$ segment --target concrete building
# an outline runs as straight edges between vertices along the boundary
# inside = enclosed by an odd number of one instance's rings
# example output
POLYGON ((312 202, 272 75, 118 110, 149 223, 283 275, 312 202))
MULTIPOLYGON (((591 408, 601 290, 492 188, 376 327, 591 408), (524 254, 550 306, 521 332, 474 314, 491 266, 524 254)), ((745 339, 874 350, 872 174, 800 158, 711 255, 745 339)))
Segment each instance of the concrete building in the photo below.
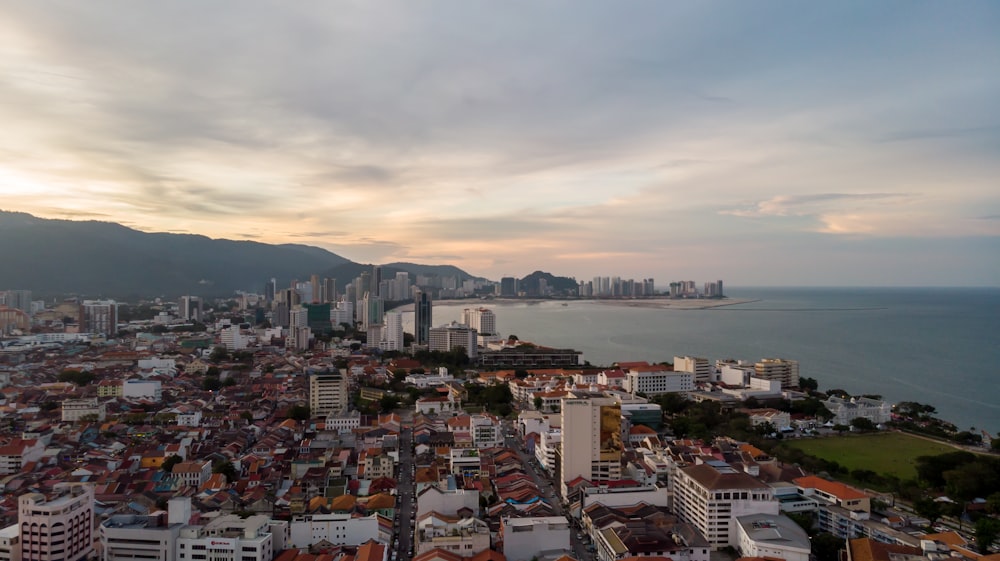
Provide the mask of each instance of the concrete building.
POLYGON ((67 399, 62 402, 61 407, 62 416, 61 418, 63 422, 76 422, 84 417, 93 415, 98 420, 103 421, 106 417, 106 413, 104 404, 100 403, 98 398, 82 398, 80 399, 67 399))
POLYGON ((219 331, 220 343, 229 351, 237 351, 246 349, 249 344, 249 336, 242 332, 238 325, 231 325, 219 331))
POLYGON ((877 425, 890 422, 892 413, 892 406, 888 402, 864 397, 845 399, 833 396, 822 402, 834 416, 832 423, 850 425, 851 421, 857 418, 864 418, 877 425))
POLYGON ((692 524, 707 538, 714 550, 727 546, 737 547, 736 517, 753 514, 779 515, 779 502, 775 499, 772 488, 750 475, 736 470, 724 462, 715 460, 677 470, 674 482, 674 509, 681 519, 692 524))
POLYGON ((379 348, 384 351, 402 351, 404 347, 402 315, 400 312, 388 312, 384 315, 382 335, 379 348))
POLYGON ((560 474, 559 479, 563 497, 568 495, 567 483, 579 477, 592 481, 617 480, 621 478, 621 458, 624 448, 621 438, 621 406, 612 398, 576 398, 563 400, 561 412, 562 443, 559 461, 560 465, 560 474))
POLYGON ((755 374, 756 377, 768 380, 776 380, 781 381, 782 389, 795 388, 799 387, 799 365, 798 361, 779 358, 765 358, 754 364, 755 374))
POLYGON ((778 559, 786 561, 810 561, 811 542, 806 532, 794 521, 784 515, 754 514, 736 517, 737 542, 736 547, 743 557, 778 559))
POLYGON ((169 499, 167 512, 158 512, 151 515, 114 515, 102 522, 99 528, 102 561, 132 561, 139 559, 150 561, 173 561, 176 557, 176 543, 182 528, 188 524, 192 516, 191 499, 186 497, 169 499))
POLYGON ((539 437, 538 441, 535 447, 535 456, 536 460, 547 472, 552 473, 555 469, 557 465, 557 454, 561 446, 562 438, 562 431, 558 428, 551 428, 537 433, 539 437))
POLYGON ((304 515, 293 519, 290 525, 290 546, 294 548, 305 548, 324 540, 332 544, 358 546, 370 540, 380 540, 380 528, 377 514, 367 516, 357 517, 347 513, 323 514, 304 515))
POLYGON ((144 399, 159 402, 162 398, 162 383, 157 380, 145 380, 134 379, 125 381, 122 385, 122 397, 126 399, 144 399))
POLYGON ((84 300, 81 305, 82 311, 82 323, 81 328, 84 332, 92 334, 102 334, 111 337, 117 334, 118 316, 118 303, 113 300, 84 300))
POLYGON ((417 517, 414 539, 414 554, 419 555, 433 549, 438 548, 465 556, 471 556, 490 548, 491 538, 489 527, 484 521, 473 517, 465 517, 449 516, 434 512, 417 517))
POLYGON ((414 295, 414 345, 428 345, 430 340, 430 330, 432 326, 432 301, 430 295, 426 292, 422 290, 417 290, 414 295))
POLYGON ((244 519, 236 515, 223 515, 210 521, 205 526, 193 525, 183 527, 177 540, 176 561, 223 561, 272 561, 276 555, 270 517, 262 515, 254 515, 244 519))
POLYGON ((473 514, 478 513, 480 508, 479 500, 480 494, 477 490, 455 489, 444 490, 436 486, 429 486, 420 491, 416 503, 416 513, 418 517, 431 513, 438 513, 451 516, 458 516, 463 511, 473 514))
POLYGON ((469 308, 463 309, 461 322, 473 329, 475 329, 480 336, 491 336, 497 334, 495 313, 489 308, 479 307, 481 308, 469 308))
POLYGON ((20 532, 20 527, 16 524, 0 529, 0 561, 21 561, 20 532))
POLYGON ((694 380, 696 383, 705 382, 710 382, 713 374, 713 369, 707 358, 685 356, 681 357, 675 356, 673 366, 675 371, 682 372, 688 372, 694 374, 694 380))
POLYGON ((631 368, 626 371, 623 389, 633 395, 641 393, 649 396, 653 396, 668 393, 686 393, 694 390, 694 374, 689 372, 679 372, 668 370, 661 366, 651 365, 652 366, 631 368))
POLYGON ((568 519, 563 516, 546 516, 548 517, 501 518, 498 539, 502 545, 501 550, 508 561, 528 561, 532 559, 546 557, 545 553, 554 553, 566 551, 572 551, 570 541, 571 531, 568 519))
POLYGON ((21 561, 52 561, 56 560, 77 561, 90 558, 94 552, 94 491, 90 485, 61 483, 54 486, 52 495, 28 493, 18 498, 18 521, 20 528, 21 561))
POLYGON ((0 475, 6 475, 19 473, 24 466, 30 462, 38 461, 43 456, 45 449, 45 445, 41 440, 35 439, 24 439, 14 438, 0 447, 0 475))
POLYGON ((478 345, 477 332, 466 325, 455 322, 449 324, 429 329, 428 349, 432 351, 449 352, 462 347, 470 360, 475 360, 477 356, 478 345))
POLYGON ((178 315, 183 321, 200 322, 203 318, 203 302, 200 297, 192 296, 181 296, 178 303, 178 315))
POLYGON ((324 416, 345 410, 349 402, 349 395, 347 378, 335 368, 331 371, 314 371, 309 373, 309 402, 311 414, 315 416, 324 416))

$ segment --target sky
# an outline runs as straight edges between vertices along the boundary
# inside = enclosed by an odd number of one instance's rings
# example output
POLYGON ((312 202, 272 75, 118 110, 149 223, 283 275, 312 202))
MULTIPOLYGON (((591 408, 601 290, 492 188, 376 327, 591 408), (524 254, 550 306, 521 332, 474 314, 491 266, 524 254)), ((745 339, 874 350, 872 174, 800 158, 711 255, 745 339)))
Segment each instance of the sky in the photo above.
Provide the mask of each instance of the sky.
POLYGON ((358 262, 451 264, 488 278, 525 275, 537 269, 581 279, 603 276, 705 281, 724 278, 728 285, 1000 286, 1000 4, 991 1, 949 2, 895 1, 791 2, 392 1, 322 2, 248 1, 94 2, 6 1, 0 13, 0 208, 48 218, 113 221, 144 231, 196 233, 212 237, 316 245, 358 262))

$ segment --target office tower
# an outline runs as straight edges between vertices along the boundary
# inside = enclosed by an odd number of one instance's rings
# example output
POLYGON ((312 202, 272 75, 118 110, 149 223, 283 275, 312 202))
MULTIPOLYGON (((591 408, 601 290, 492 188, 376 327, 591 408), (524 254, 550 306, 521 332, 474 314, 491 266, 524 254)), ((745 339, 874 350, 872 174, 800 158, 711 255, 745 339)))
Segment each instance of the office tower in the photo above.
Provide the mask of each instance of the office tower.
POLYGON ((512 277, 502 277, 500 283, 500 297, 513 297, 517 296, 518 290, 518 283, 516 278, 512 277))
POLYGON ((615 480, 621 480, 621 456, 624 448, 621 437, 621 405, 613 398, 594 397, 590 398, 568 398, 562 400, 561 412, 562 442, 560 483, 564 498, 568 492, 567 483, 581 477, 591 482, 615 480))
POLYGON ((428 345, 429 341, 429 334, 432 324, 432 302, 429 294, 422 290, 416 290, 414 298, 414 343, 417 345, 428 345))
POLYGON ((276 278, 272 278, 265 284, 264 291, 265 302, 269 305, 275 300, 277 292, 276 278))
POLYGON ((76 561, 90 558, 94 551, 93 521, 94 517, 94 490, 89 484, 58 483, 53 488, 53 494, 27 493, 19 497, 18 522, 21 532, 21 561, 40 561, 61 560, 76 561))
POLYGON ((347 378, 334 367, 333 369, 320 371, 312 370, 308 372, 309 380, 309 400, 310 410, 313 417, 320 417, 344 410, 348 405, 349 396, 347 378))
POLYGON ((767 380, 777 380, 781 382, 782 389, 795 388, 799 387, 799 365, 798 361, 778 358, 765 358, 754 364, 755 373, 755 377, 767 380))
POLYGON ((399 312, 387 312, 384 317, 384 326, 380 346, 381 349, 387 351, 402 351, 404 346, 403 335, 402 314, 399 312))
POLYGON ((429 329, 428 337, 428 350, 433 351, 449 352, 459 347, 464 348, 468 357, 472 360, 476 359, 478 355, 478 333, 466 325, 453 322, 446 325, 429 329))
POLYGON ((283 301, 280 301, 275 304, 273 316, 272 325, 276 327, 287 328, 290 324, 290 308, 288 304, 283 301))
POLYGON ((324 291, 323 292, 323 303, 332 303, 337 301, 337 297, 336 278, 325 278, 323 282, 324 291))
POLYGON ((321 293, 322 287, 320 283, 320 277, 316 274, 312 274, 310 281, 312 295, 310 303, 317 303, 321 302, 321 293))
POLYGON ((310 327, 293 326, 288 327, 288 334, 285 340, 285 348, 297 351, 303 351, 308 349, 310 341, 312 338, 312 332, 310 327))
POLYGON ((717 280, 717 291, 719 296, 724 296, 725 294, 723 288, 723 281, 720 279, 721 280, 717 280))
POLYGON ((365 271, 356 279, 355 286, 355 290, 356 294, 355 301, 360 302, 363 300, 366 293, 370 293, 371 281, 371 274, 369 271, 365 271))
POLYGON ((301 306, 296 306, 289 311, 289 328, 300 327, 308 327, 308 310, 301 306))
POLYGON ((497 333, 496 328, 496 317, 493 311, 487 308, 465 308, 462 313, 462 323, 477 331, 479 335, 494 335, 497 333))
POLYGON ((85 300, 82 304, 82 328, 86 333, 113 336, 117 333, 118 317, 118 303, 112 300, 85 300))
POLYGON ((182 320, 189 321, 201 321, 203 313, 203 306, 201 297, 191 296, 181 296, 178 305, 179 316, 182 320))

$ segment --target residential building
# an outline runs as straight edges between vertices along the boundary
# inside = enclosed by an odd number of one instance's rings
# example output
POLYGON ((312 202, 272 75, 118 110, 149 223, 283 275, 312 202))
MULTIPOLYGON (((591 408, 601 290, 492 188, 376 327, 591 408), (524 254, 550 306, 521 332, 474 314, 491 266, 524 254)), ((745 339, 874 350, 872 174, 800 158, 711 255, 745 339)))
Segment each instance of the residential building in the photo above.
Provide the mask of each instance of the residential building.
POLYGON ((491 336, 497 334, 496 327, 496 317, 494 311, 488 308, 481 307, 479 308, 467 308, 463 310, 461 322, 473 329, 475 329, 480 336, 491 336))
POLYGON ((126 399, 141 399, 159 402, 162 398, 162 383, 157 380, 148 380, 133 379, 125 381, 122 385, 122 397, 126 399))
POLYGON ((52 495, 37 493, 27 493, 18 498, 18 522, 20 527, 21 561, 51 561, 55 560, 76 561, 90 558, 94 552, 94 490, 89 484, 58 483, 54 486, 52 495))
POLYGON ((567 482, 580 477, 589 480, 616 480, 621 478, 621 458, 624 448, 621 436, 621 406, 612 398, 568 398, 563 400, 561 411, 562 443, 560 460, 560 483, 563 497, 568 495, 567 482))
POLYGON ((546 557, 545 553, 555 553, 565 551, 572 551, 570 542, 571 530, 568 519, 563 516, 546 516, 544 517, 501 518, 498 539, 501 545, 501 550, 508 561, 528 561, 532 559, 546 557))
POLYGON ((118 316, 118 303, 113 300, 84 300, 82 304, 82 323, 81 327, 82 331, 92 334, 102 334, 108 336, 113 336, 117 334, 118 316))
POLYGON ((19 473, 26 464, 39 460, 44 453, 45 448, 45 444, 37 439, 26 439, 14 438, 0 447, 0 475, 6 475, 19 473))
POLYGON ((694 374, 694 381, 697 383, 710 382, 712 378, 713 369, 707 358, 684 356, 681 357, 675 356, 673 366, 674 371, 683 372, 688 372, 694 374))
POLYGON ((401 351, 404 347, 404 335, 402 319, 402 314, 399 312, 387 312, 384 317, 382 337, 379 346, 384 351, 401 351))
POLYGON ((293 519, 290 526, 291 535, 290 540, 290 546, 294 548, 307 548, 311 545, 325 540, 331 544, 356 546, 372 540, 378 541, 380 537, 380 528, 378 516, 374 514, 368 516, 356 517, 349 513, 332 513, 330 514, 319 514, 303 515, 293 519))
POLYGON ((782 389, 795 388, 799 387, 799 365, 798 361, 779 358, 765 358, 754 364, 755 376, 766 380, 777 380, 781 382, 782 389))
POLYGON ((450 352, 459 348, 463 349, 470 360, 476 359, 478 347, 477 332, 466 325, 452 322, 446 325, 429 329, 428 349, 432 351, 450 352))
POLYGON ((484 521, 473 517, 465 517, 449 516, 434 512, 417 517, 414 539, 414 551, 416 556, 435 548, 439 548, 465 556, 470 556, 490 548, 491 538, 489 527, 484 521))
POLYGON ((737 517, 735 526, 737 534, 735 546, 743 557, 777 559, 788 561, 810 561, 811 543, 808 534, 794 521, 784 515, 752 514, 737 517))
POLYGON ((349 396, 347 378, 335 367, 333 370, 309 372, 309 403, 311 414, 315 416, 324 416, 345 410, 348 406, 349 396))
POLYGON ((201 298, 196 296, 181 296, 178 303, 178 314, 179 318, 185 321, 196 322, 202 321, 203 317, 203 302, 201 298))
POLYGON ((778 515, 780 503, 775 499, 772 488, 747 473, 738 471, 724 462, 713 460, 708 462, 677 470, 674 480, 674 508, 680 518, 694 525, 706 538, 714 549, 730 546, 737 547, 736 517, 754 514, 778 515))
POLYGON ((182 528, 189 523, 192 513, 190 497, 169 499, 168 512, 151 515, 119 514, 102 521, 99 528, 102 561, 133 561, 137 559, 152 561, 173 561, 176 557, 176 543, 182 528))
POLYGON ((676 372, 659 365, 631 367, 627 369, 623 389, 633 395, 642 394, 653 396, 668 393, 686 393, 694 390, 694 374, 690 372, 676 372))
POLYGON ((21 561, 20 533, 20 529, 17 524, 13 524, 5 528, 0 529, 0 561, 21 561))
POLYGON ((479 512, 480 505, 479 500, 480 495, 478 491, 467 489, 442 489, 437 486, 429 486, 420 491, 416 503, 416 513, 418 517, 431 513, 438 513, 456 516, 463 514, 474 515, 479 512))
POLYGON ((181 485, 191 486, 197 489, 208 480, 212 473, 212 464, 208 461, 187 461, 185 462, 180 462, 174 465, 171 472, 181 485))
POLYGON ((491 415, 485 414, 473 414, 470 419, 470 429, 472 433, 474 446, 479 449, 501 446, 504 444, 504 439, 501 426, 497 419, 491 415))
POLYGON ((61 405, 62 417, 62 422, 75 422, 85 417, 92 416, 97 420, 104 420, 106 416, 105 405, 99 402, 98 398, 82 398, 80 399, 67 399, 63 401, 61 405))

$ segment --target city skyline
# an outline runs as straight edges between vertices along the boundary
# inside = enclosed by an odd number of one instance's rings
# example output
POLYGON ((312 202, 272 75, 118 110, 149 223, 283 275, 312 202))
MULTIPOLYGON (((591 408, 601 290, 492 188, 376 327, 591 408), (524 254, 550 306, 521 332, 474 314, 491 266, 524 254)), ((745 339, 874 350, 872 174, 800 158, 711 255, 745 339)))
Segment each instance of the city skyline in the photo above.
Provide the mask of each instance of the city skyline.
POLYGON ((494 280, 541 270, 585 280, 604 270, 633 278, 725 280, 730 286, 1000 285, 1000 108, 1000 75, 992 70, 1000 52, 996 4, 842 3, 802 6, 780 3, 616 6, 591 3, 502 6, 438 1, 427 7, 398 3, 302 7, 250 2, 234 13, 226 7, 200 4, 50 6, 44 2, 9 5, 0 19, 0 62, 8 79, 0 91, 0 208, 46 217, 117 222, 138 229, 323 247, 356 262, 450 264, 494 280))

